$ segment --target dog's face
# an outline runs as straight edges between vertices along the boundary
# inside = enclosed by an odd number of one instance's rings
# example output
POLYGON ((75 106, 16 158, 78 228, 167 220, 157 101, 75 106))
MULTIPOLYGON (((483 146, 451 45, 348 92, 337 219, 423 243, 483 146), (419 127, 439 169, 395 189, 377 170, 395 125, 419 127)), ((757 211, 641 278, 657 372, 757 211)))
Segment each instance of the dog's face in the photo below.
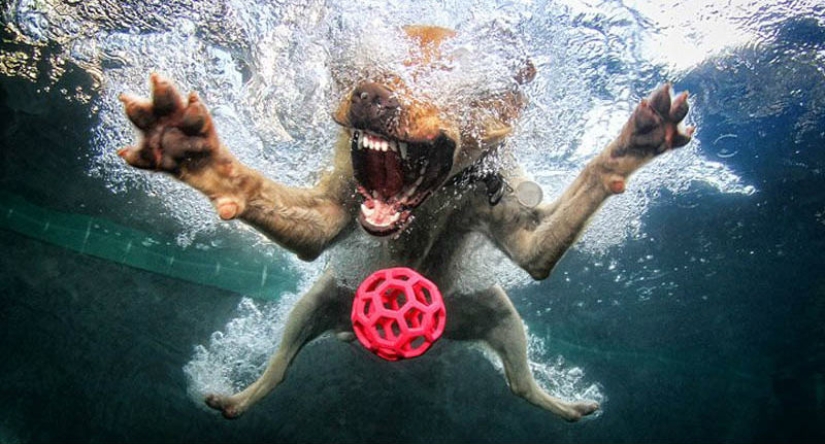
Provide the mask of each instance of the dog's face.
MULTIPOLYGON (((525 103, 518 86, 533 79, 535 71, 529 60, 523 60, 523 68, 513 73, 513 87, 507 91, 453 101, 454 105, 446 108, 440 107, 411 87, 398 75, 385 72, 352 88, 333 117, 349 134, 352 165, 359 192, 365 198, 360 208, 359 221, 366 231, 377 236, 387 236, 401 231, 411 219, 412 213, 453 176, 473 164, 486 153, 497 148, 511 131, 511 125, 525 103)), ((439 49, 443 42, 455 36, 452 30, 433 27, 409 27, 404 30, 416 48, 404 64, 416 73, 447 69, 439 49)))

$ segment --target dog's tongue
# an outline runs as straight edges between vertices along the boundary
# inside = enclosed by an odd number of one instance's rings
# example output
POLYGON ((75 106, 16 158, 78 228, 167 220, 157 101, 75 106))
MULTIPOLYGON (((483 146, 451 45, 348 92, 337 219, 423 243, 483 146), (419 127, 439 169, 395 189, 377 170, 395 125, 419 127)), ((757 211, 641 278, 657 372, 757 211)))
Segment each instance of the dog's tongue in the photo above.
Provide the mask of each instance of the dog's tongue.
POLYGON ((403 185, 403 174, 399 156, 395 153, 391 151, 385 151, 369 150, 366 159, 366 181, 365 185, 367 189, 378 192, 387 200, 401 192, 403 185))

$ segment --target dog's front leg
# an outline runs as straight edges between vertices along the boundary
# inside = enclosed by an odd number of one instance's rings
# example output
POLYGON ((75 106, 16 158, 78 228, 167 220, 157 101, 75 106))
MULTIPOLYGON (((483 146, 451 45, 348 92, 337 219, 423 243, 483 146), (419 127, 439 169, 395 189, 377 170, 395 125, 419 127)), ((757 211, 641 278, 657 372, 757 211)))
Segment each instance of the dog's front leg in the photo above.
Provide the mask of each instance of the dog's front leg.
POLYGON ((121 98, 127 115, 143 136, 139 144, 122 149, 118 153, 129 164, 138 168, 165 172, 199 190, 211 199, 220 217, 225 220, 239 218, 260 230, 271 239, 307 260, 314 259, 331 243, 352 219, 347 209, 347 199, 353 188, 351 166, 347 159, 336 158, 336 170, 324 176, 317 186, 309 189, 288 187, 266 178, 258 172, 242 164, 220 142, 209 112, 193 92, 185 102, 169 81, 153 73, 151 77, 153 88, 152 100, 147 100, 124 94, 121 98))
POLYGON ((270 392, 284 380, 287 369, 294 358, 303 346, 323 333, 332 329, 339 329, 348 325, 349 304, 352 298, 340 290, 334 278, 327 272, 321 278, 295 305, 287 320, 282 340, 276 353, 272 355, 264 372, 256 381, 240 392, 230 396, 210 394, 204 399, 208 406, 222 412, 223 416, 229 419, 237 418, 270 392))
POLYGON ((492 209, 492 222, 489 226, 493 237, 505 252, 536 279, 543 279, 548 276, 557 262, 580 235, 591 217, 609 196, 624 192, 627 178, 640 167, 662 153, 685 145, 689 142, 694 129, 679 127, 688 112, 687 92, 671 98, 671 85, 665 85, 639 104, 619 135, 603 152, 590 162, 556 202, 529 210, 521 207, 512 198, 492 209))
POLYGON ((576 421, 600 408, 597 402, 586 400, 567 402, 552 396, 543 390, 533 378, 527 357, 527 340, 522 320, 503 289, 497 285, 486 290, 469 295, 455 295, 446 301, 450 317, 445 335, 451 339, 466 340, 481 340, 488 344, 501 359, 509 386, 513 393, 542 408, 550 411, 569 421, 576 421))

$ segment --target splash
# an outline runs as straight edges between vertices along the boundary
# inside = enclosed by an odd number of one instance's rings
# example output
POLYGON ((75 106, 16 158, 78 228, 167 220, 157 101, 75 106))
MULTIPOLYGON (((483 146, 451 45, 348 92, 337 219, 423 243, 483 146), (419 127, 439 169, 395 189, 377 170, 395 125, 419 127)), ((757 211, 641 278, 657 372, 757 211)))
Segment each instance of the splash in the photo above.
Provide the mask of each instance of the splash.
MULTIPOLYGON (((582 368, 567 363, 562 355, 554 355, 548 351, 545 340, 531 333, 529 329, 525 324, 528 340, 527 349, 530 368, 535 379, 541 388, 556 397, 568 402, 579 401, 595 401, 602 407, 590 417, 595 418, 603 415, 605 403, 609 400, 599 383, 588 383, 584 377, 585 373, 582 368)), ((492 349, 481 343, 471 344, 488 359, 495 367, 504 378, 505 372, 502 362, 492 349)))
POLYGON ((281 303, 258 303, 246 297, 241 301, 236 311, 236 317, 227 324, 224 330, 213 333, 207 346, 199 345, 195 347, 193 358, 183 369, 188 381, 188 392, 193 401, 202 406, 205 395, 211 393, 229 395, 238 392, 253 382, 263 372, 269 357, 275 350, 282 337, 288 309, 299 297, 295 294, 289 293, 284 295, 281 303))

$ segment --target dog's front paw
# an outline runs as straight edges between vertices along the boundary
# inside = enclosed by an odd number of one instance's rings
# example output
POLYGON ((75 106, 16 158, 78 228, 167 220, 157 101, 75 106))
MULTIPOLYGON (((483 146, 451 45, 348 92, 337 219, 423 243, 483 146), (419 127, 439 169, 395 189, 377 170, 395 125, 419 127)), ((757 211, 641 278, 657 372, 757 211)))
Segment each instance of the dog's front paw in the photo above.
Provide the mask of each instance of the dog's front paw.
POLYGON ((626 178, 637 169, 653 158, 667 151, 684 146, 689 143, 695 130, 695 127, 685 127, 681 124, 688 112, 689 108, 687 91, 672 97, 672 88, 670 84, 665 84, 639 103, 617 139, 609 146, 603 156, 603 166, 608 174, 606 186, 613 193, 620 193, 624 191, 626 178))
POLYGON ((621 138, 623 143, 616 147, 611 154, 615 157, 619 157, 628 155, 640 157, 653 157, 672 149, 684 146, 690 141, 694 131, 693 127, 681 128, 680 124, 689 111, 688 92, 683 92, 672 98, 672 88, 670 84, 665 84, 639 103, 623 130, 621 138))
POLYGON ((220 411, 225 419, 235 419, 239 417, 243 414, 243 410, 234 402, 232 401, 230 397, 216 394, 210 394, 206 396, 205 401, 206 405, 213 409, 220 411))
POLYGON ((194 167, 210 162, 220 147, 219 141, 207 109, 200 101, 195 93, 191 93, 186 103, 170 82, 157 74, 152 74, 150 78, 152 85, 152 96, 151 100, 122 93, 119 98, 124 105, 125 113, 142 134, 142 139, 137 145, 124 148, 117 152, 132 167, 178 173, 184 164, 194 167))

